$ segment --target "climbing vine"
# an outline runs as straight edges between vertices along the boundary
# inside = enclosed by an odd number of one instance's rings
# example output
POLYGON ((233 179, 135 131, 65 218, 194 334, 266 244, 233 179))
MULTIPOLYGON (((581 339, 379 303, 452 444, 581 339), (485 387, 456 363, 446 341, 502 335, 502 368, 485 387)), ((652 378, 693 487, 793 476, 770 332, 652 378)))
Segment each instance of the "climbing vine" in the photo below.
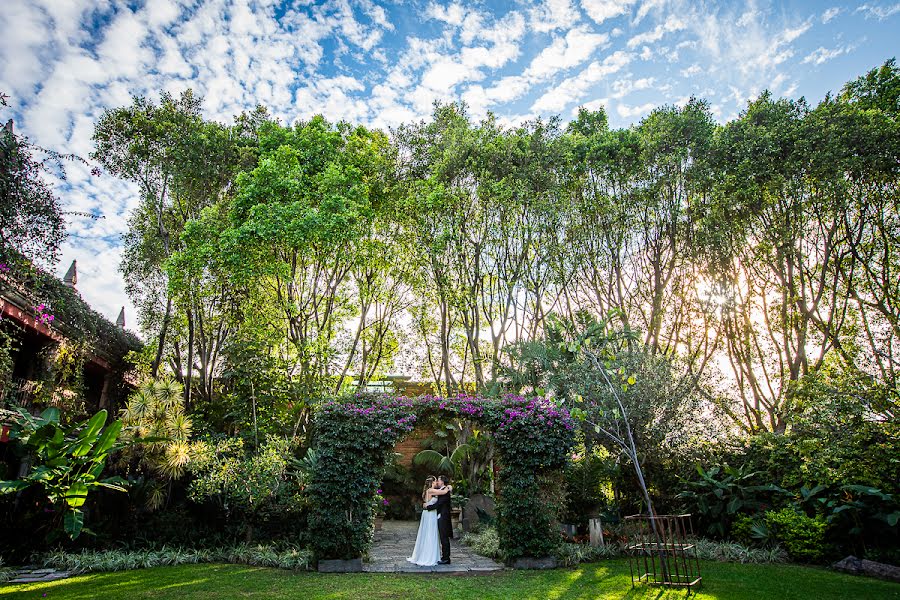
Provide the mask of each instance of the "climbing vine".
POLYGON ((574 423, 568 412, 550 399, 509 395, 498 398, 484 398, 463 394, 447 398, 428 396, 414 398, 360 394, 324 403, 315 415, 317 465, 308 489, 313 507, 308 521, 312 544, 319 559, 345 559, 361 556, 371 541, 374 497, 380 485, 386 463, 394 446, 414 428, 417 422, 437 414, 470 420, 493 431, 500 464, 498 505, 500 544, 508 560, 523 556, 544 556, 552 552, 560 537, 553 531, 554 511, 541 498, 541 477, 563 467, 574 443, 574 423))

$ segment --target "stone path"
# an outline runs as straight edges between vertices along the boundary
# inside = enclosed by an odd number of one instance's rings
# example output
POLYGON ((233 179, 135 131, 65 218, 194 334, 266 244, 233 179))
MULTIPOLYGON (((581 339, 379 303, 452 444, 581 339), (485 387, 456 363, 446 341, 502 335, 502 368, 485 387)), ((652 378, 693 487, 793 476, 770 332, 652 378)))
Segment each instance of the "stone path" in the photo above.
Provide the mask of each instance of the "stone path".
POLYGON ((418 528, 418 522, 410 521, 385 521, 382 530, 375 533, 374 541, 369 554, 369 562, 364 563, 363 570, 367 572, 388 572, 421 573, 433 572, 442 573, 472 573, 498 571, 504 567, 491 559, 474 554, 471 550, 458 539, 451 540, 451 564, 428 567, 420 567, 409 562, 405 559, 412 554, 418 528))
POLYGON ((31 568, 27 567, 22 569, 17 570, 13 578, 8 581, 8 583, 25 583, 46 582, 68 578, 71 574, 66 571, 61 571, 51 568, 31 568))

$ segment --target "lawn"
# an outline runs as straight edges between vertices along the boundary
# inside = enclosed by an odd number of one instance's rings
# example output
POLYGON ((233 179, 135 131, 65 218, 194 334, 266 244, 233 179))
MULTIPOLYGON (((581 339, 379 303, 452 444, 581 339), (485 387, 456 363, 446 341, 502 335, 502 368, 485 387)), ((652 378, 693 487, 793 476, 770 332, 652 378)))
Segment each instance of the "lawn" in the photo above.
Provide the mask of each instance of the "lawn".
MULTIPOLYGON (((439 598, 594 599, 682 598, 685 591, 662 594, 656 589, 639 588, 632 591, 627 561, 615 560, 587 565, 574 569, 539 572, 507 572, 475 576, 443 575, 321 574, 232 565, 193 565, 88 575, 50 583, 0 586, 0 597, 11 600, 19 598, 77 599, 192 598, 288 598, 292 599, 339 598, 372 600, 390 598, 439 598)), ((696 599, 756 599, 767 600, 790 599, 900 599, 900 584, 843 575, 819 569, 788 565, 745 565, 721 563, 703 563, 704 585, 696 599)))

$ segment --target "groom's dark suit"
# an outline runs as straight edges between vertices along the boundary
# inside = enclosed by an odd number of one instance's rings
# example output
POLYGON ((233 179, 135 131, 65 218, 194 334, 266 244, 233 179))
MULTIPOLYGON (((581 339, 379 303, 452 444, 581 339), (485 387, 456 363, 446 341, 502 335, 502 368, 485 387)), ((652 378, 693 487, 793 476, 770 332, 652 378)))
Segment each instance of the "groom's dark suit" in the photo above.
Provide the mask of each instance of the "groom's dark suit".
POLYGON ((438 527, 441 549, 441 561, 450 561, 450 540, 453 536, 451 517, 451 492, 437 497, 437 501, 432 505, 425 507, 425 510, 436 510, 438 513, 438 527))

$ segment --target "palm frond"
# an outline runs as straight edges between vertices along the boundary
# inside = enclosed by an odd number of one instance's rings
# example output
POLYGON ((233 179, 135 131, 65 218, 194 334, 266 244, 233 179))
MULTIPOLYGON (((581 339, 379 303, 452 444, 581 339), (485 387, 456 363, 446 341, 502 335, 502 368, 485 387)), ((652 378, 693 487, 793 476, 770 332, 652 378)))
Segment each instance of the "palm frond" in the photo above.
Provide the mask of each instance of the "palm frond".
POLYGON ((413 457, 413 464, 417 466, 423 466, 429 469, 446 473, 453 473, 453 464, 448 457, 434 450, 422 450, 413 457))

